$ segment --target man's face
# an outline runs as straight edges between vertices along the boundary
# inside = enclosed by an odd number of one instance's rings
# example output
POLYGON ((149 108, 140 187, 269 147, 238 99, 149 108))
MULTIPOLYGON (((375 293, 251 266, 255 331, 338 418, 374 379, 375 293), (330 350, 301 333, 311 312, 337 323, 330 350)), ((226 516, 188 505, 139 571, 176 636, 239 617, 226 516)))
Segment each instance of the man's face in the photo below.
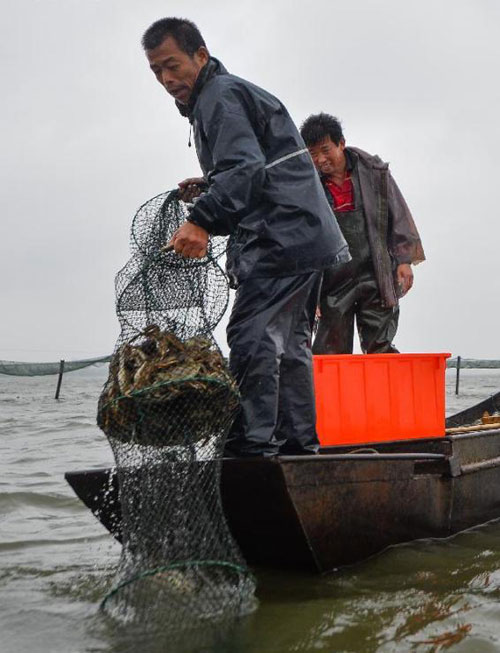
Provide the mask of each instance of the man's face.
POLYGON ((182 104, 187 104, 192 92, 200 70, 208 62, 209 56, 207 49, 201 46, 192 57, 180 49, 175 39, 169 36, 155 49, 146 51, 146 55, 149 61, 151 69, 159 82, 173 98, 182 104))
POLYGON ((343 172, 345 168, 345 156, 344 151, 345 145, 345 141, 341 140, 338 146, 332 141, 329 135, 316 144, 308 148, 316 168, 321 175, 329 177, 337 173, 343 172))

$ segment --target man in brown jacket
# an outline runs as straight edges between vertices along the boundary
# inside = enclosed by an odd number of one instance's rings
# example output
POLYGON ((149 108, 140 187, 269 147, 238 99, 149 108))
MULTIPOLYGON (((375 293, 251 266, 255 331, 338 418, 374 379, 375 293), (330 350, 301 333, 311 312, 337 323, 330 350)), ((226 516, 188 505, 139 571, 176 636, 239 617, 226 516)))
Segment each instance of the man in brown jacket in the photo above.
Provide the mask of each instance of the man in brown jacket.
POLYGON ((353 147, 346 147, 340 122, 332 116, 322 113, 309 116, 301 128, 301 134, 310 152, 342 232, 349 246, 352 261, 325 271, 319 306, 320 320, 313 348, 314 354, 336 354, 353 353, 354 317, 363 353, 398 353, 392 342, 396 333, 399 315, 398 299, 407 293, 413 285, 413 273, 410 265, 423 261, 425 257, 418 232, 408 207, 388 168, 380 158, 353 147))

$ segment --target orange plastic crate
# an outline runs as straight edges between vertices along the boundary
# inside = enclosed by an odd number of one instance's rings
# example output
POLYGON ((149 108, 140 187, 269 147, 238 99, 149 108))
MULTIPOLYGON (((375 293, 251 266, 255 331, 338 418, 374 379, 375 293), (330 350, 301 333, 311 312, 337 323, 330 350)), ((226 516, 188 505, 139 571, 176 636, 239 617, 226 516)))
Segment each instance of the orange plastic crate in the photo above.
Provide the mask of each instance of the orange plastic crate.
POLYGON ((445 374, 447 353, 433 354, 388 354, 322 355, 314 356, 314 370, 318 435, 322 445, 352 444, 416 438, 443 437, 445 433, 445 374))

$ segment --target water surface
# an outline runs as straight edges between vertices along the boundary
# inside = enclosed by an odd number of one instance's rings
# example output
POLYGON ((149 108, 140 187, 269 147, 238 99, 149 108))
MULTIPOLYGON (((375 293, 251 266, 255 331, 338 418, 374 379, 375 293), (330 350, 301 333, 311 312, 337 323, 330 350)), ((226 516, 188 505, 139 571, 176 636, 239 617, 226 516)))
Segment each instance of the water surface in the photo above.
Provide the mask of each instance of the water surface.
MULTIPOLYGON (((188 636, 181 643, 119 628, 98 612, 98 605, 110 586, 121 548, 72 493, 63 478, 65 471, 112 465, 111 449, 95 424, 95 405, 107 370, 102 366, 65 375, 59 402, 54 400, 56 377, 23 378, 0 376, 0 653, 45 653, 203 651, 272 653, 310 651, 369 652, 434 651, 447 650, 480 653, 500 650, 500 523, 482 526, 444 541, 421 541, 392 548, 358 565, 321 577, 256 569, 260 608, 229 632, 205 632, 205 649, 191 643, 188 636)), ((447 371, 447 412, 452 413, 485 398, 500 389, 500 373, 496 370, 462 370, 460 397, 454 397, 455 370, 447 371)))

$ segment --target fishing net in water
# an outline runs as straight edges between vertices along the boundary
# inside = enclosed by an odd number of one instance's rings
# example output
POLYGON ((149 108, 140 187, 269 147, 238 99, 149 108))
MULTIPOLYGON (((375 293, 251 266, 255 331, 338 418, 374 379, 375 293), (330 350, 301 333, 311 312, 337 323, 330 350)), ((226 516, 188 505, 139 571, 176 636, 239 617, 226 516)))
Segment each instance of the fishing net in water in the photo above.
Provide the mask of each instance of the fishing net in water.
POLYGON ((103 602, 104 611, 123 620, 175 630, 187 628, 200 621, 242 615, 253 608, 254 583, 227 526, 220 499, 221 461, 226 434, 240 405, 238 391, 212 334, 226 309, 229 295, 227 279, 218 261, 226 246, 223 238, 212 237, 205 259, 187 259, 162 249, 187 216, 185 204, 178 200, 176 190, 155 197, 140 208, 133 221, 131 236, 132 257, 116 277, 116 303, 121 332, 110 363, 109 376, 99 400, 98 423, 110 442, 116 462, 123 519, 123 547, 115 585, 103 602))

